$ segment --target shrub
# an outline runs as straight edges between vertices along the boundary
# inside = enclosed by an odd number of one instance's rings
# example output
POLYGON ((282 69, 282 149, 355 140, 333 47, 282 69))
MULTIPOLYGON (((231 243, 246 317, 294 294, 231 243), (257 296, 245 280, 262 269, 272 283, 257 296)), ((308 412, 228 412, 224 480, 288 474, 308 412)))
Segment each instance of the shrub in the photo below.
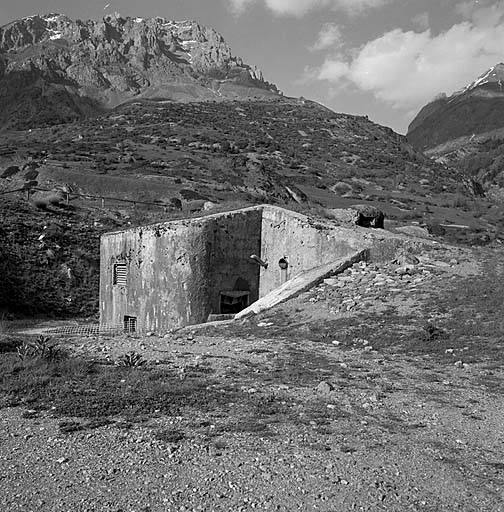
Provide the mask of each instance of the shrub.
POLYGON ((42 210, 47 210, 48 204, 48 203, 45 198, 34 198, 33 201, 34 206, 42 210))
POLYGON ((117 365, 125 367, 136 367, 144 365, 146 361, 141 354, 132 351, 125 354, 119 359, 117 365))
POLYGON ((67 354, 60 348, 59 348, 55 342, 51 341, 51 338, 41 335, 34 341, 29 342, 24 340, 17 348, 17 355, 22 362, 31 359, 42 359, 48 361, 62 360, 67 354))

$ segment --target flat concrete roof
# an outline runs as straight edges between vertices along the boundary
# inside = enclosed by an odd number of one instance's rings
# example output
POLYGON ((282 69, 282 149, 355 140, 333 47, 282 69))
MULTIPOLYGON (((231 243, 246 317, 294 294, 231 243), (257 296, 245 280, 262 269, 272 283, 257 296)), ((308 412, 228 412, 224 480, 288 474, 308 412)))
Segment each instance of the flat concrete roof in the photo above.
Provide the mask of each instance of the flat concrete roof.
MULTIPOLYGON (((168 224, 181 225, 186 225, 199 222, 204 222, 210 220, 235 214, 267 209, 285 212, 293 217, 303 221, 309 221, 311 217, 279 206, 267 204, 263 204, 253 206, 224 211, 224 212, 213 213, 196 217, 189 217, 178 219, 169 220, 123 229, 107 232, 101 235, 101 238, 121 233, 132 232, 147 228, 154 228, 157 226, 164 226, 168 224)), ((327 227, 330 227, 330 223, 327 223, 327 227)), ((321 219, 319 222, 323 222, 321 219)))

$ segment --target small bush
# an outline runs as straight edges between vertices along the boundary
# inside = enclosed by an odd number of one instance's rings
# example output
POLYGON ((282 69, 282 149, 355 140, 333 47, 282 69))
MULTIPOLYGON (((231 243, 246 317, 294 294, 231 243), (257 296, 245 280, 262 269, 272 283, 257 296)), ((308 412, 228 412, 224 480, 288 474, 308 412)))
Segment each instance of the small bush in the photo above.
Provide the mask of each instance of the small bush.
POLYGON ((43 198, 34 198, 33 201, 34 206, 42 210, 47 210, 48 204, 48 202, 43 198))
POLYGON ((146 361, 141 354, 132 351, 123 355, 119 360, 117 364, 124 367, 136 367, 144 365, 146 361))
POLYGON ((49 361, 62 360, 67 354, 53 342, 50 337, 46 337, 41 335, 34 341, 29 342, 24 340, 17 348, 17 355, 21 361, 25 361, 29 359, 34 359, 38 358, 49 361))

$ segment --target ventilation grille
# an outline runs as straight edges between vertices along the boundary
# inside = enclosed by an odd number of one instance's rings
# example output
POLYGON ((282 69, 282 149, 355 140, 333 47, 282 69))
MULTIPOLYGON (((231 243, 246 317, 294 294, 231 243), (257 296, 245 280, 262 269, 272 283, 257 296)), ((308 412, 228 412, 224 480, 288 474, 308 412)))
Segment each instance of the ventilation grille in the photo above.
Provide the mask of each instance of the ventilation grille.
POLYGON ((126 263, 115 263, 114 266, 113 284, 115 285, 126 286, 127 282, 127 267, 126 263))
POLYGON ((127 333, 132 333, 136 332, 137 328, 137 318, 132 316, 124 316, 124 331, 127 333))

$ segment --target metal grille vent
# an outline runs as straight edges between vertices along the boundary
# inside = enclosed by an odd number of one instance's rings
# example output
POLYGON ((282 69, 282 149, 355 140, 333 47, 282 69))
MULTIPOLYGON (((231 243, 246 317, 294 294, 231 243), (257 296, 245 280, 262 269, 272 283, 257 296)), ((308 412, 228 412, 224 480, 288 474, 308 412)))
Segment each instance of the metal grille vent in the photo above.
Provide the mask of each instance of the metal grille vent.
POLYGON ((114 266, 113 284, 116 285, 126 286, 127 282, 127 267, 126 263, 115 263, 114 266))
POLYGON ((124 316, 124 331, 128 333, 132 333, 136 332, 137 328, 137 318, 132 316, 124 316))

